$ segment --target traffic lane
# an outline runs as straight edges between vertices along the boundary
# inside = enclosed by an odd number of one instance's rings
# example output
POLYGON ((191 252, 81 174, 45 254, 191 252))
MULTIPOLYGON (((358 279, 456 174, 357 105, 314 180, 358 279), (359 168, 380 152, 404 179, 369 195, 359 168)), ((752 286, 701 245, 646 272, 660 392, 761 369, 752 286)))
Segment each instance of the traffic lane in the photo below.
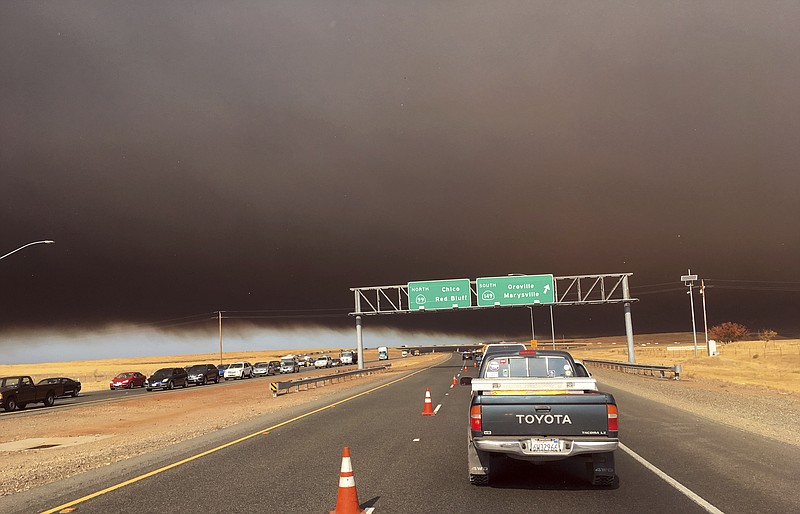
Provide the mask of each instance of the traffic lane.
POLYGON ((483 511, 530 512, 531 505, 544 502, 555 512, 593 511, 642 512, 703 512, 699 507, 625 455, 618 455, 618 471, 622 478, 618 489, 590 488, 579 468, 565 462, 538 466, 510 461, 499 481, 491 487, 474 487, 468 483, 466 465, 466 436, 469 387, 451 387, 453 365, 418 373, 393 384, 262 434, 81 504, 80 512, 106 512, 133 505, 144 512, 159 512, 166 508, 190 508, 199 505, 232 512, 248 512, 254 510, 297 512, 330 510, 335 504, 342 447, 350 447, 360 501, 383 512, 483 511), (425 387, 431 389, 434 405, 441 405, 438 416, 422 417, 425 387))
MULTIPOLYGON (((299 393, 306 396, 305 403, 297 405, 289 405, 283 409, 240 422, 223 430, 218 430, 163 448, 157 452, 151 452, 101 468, 97 468, 48 485, 31 489, 0 500, 0 512, 40 512, 117 485, 130 479, 178 462, 187 457, 204 453, 278 423, 324 408, 334 402, 339 401, 396 379, 394 375, 380 375, 370 382, 351 381, 349 386, 320 397, 315 394, 315 390, 299 393)), ((266 387, 255 391, 271 401, 271 395, 266 387)), ((225 415, 224 410, 220 410, 220 417, 225 415)))
POLYGON ((599 389, 614 394, 619 407, 621 441, 638 454, 725 512, 753 512, 769 510, 776 512, 800 512, 800 498, 796 491, 796 478, 800 470, 800 450, 796 446, 788 445, 661 404, 600 383, 599 389))

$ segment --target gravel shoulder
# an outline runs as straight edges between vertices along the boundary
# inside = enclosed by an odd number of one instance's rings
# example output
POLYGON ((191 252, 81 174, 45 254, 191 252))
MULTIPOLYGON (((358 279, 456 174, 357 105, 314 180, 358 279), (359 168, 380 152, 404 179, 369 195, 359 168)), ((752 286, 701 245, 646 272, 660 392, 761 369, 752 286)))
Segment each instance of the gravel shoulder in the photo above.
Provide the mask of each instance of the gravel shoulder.
MULTIPOLYGON (((796 428, 800 422, 800 395, 757 386, 741 385, 712 379, 700 378, 673 380, 624 373, 590 366, 590 370, 599 383, 622 389, 630 393, 730 426, 796 446, 800 446, 800 432, 796 428)), ((619 416, 624 420, 624 405, 619 416)))

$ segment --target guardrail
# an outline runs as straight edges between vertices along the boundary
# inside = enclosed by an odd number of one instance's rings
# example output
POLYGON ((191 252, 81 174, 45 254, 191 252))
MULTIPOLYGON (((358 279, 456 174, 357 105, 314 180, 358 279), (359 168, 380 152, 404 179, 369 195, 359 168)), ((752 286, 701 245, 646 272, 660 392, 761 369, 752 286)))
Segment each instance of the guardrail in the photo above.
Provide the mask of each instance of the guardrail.
POLYGON ((609 361, 582 359, 582 362, 600 366, 601 367, 628 373, 647 374, 655 377, 657 372, 661 378, 666 378, 668 373, 671 373, 674 380, 680 380, 681 365, 677 364, 673 366, 655 365, 640 364, 626 363, 614 361, 609 361))
POLYGON ((311 384, 316 388, 320 382, 324 386, 326 382, 331 383, 336 383, 340 382, 344 379, 350 379, 365 375, 383 371, 391 367, 391 363, 386 365, 378 366, 357 370, 341 372, 337 372, 333 374, 282 382, 271 382, 270 387, 273 397, 290 392, 292 388, 299 393, 301 385, 306 387, 302 390, 308 390, 311 384))

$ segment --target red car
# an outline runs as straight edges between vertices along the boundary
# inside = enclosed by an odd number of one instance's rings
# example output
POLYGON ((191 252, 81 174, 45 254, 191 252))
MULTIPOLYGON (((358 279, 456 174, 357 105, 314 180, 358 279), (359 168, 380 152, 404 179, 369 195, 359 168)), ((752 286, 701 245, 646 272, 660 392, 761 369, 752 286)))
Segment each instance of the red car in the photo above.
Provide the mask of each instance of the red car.
POLYGON ((146 379, 146 376, 139 372, 124 372, 117 375, 110 383, 110 390, 121 389, 131 389, 135 387, 144 387, 144 383, 146 379))

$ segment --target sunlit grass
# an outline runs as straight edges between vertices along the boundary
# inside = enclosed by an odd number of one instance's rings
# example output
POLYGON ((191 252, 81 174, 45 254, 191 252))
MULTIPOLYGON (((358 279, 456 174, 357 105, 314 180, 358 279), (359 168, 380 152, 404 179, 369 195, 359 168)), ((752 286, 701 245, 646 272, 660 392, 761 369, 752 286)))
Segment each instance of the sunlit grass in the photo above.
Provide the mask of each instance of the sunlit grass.
MULTIPOLYGON (((698 341, 698 356, 694 357, 694 349, 678 350, 669 348, 677 346, 686 347, 685 341, 679 344, 654 342, 642 347, 638 341, 634 350, 637 364, 665 365, 681 364, 683 377, 690 379, 699 377, 737 384, 756 385, 778 390, 800 393, 800 340, 779 340, 766 343, 761 341, 743 341, 716 347, 720 355, 708 357, 704 341, 698 341)), ((611 348, 606 344, 596 347, 589 346, 571 351, 576 358, 627 362, 628 356, 627 347, 621 342, 611 348)))

